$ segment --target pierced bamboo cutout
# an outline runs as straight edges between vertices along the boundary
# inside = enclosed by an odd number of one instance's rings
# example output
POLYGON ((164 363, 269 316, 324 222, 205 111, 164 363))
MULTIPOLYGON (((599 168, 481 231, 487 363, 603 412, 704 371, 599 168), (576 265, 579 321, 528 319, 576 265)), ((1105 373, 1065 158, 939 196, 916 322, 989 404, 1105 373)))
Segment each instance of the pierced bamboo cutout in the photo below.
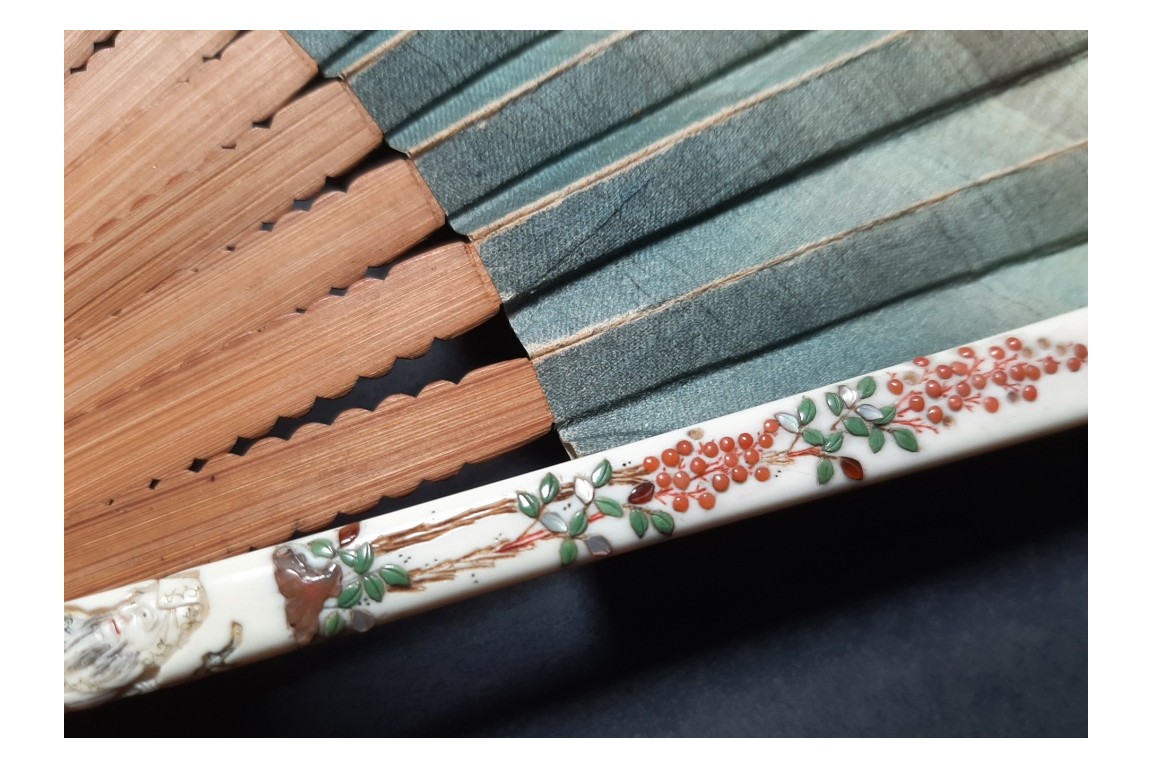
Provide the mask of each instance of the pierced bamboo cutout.
POLYGON ((412 491, 421 481, 449 477, 465 464, 483 461, 515 448, 548 432, 553 419, 529 361, 516 359, 471 372, 455 385, 444 382, 430 384, 417 397, 397 396, 386 399, 375 411, 346 411, 331 426, 313 423, 300 428, 288 442, 273 437, 258 442, 243 456, 225 454, 208 461, 197 474, 186 470, 161 479, 155 490, 143 490, 110 505, 102 504, 65 514, 65 599, 285 540, 295 531, 315 530, 331 522, 337 513, 363 511, 383 496, 398 496, 412 491))
POLYGON ((69 169, 114 132, 123 128, 142 110, 149 106, 175 85, 185 79, 208 59, 215 57, 236 35, 235 31, 206 30, 185 32, 124 30, 117 36, 115 46, 96 52, 87 63, 83 76, 66 78, 64 88, 64 168, 69 169))
POLYGON ((327 177, 342 174, 382 141, 379 130, 344 83, 331 83, 287 105, 272 118, 268 128, 251 128, 229 148, 219 148, 210 153, 205 164, 138 206, 107 236, 76 250, 71 257, 73 267, 66 279, 66 338, 73 338, 124 307, 176 271, 192 266, 245 234, 257 231, 262 221, 273 221, 290 210, 295 199, 304 199, 319 191, 327 177))
POLYGON ((69 250, 100 235, 150 195, 158 194, 165 186, 199 164, 210 151, 237 138, 255 122, 267 118, 315 75, 316 65, 288 36, 278 32, 251 32, 238 38, 217 61, 206 62, 187 83, 173 89, 81 164, 65 174, 65 275, 69 270, 69 250))
POLYGON ((251 333, 73 421, 65 432, 66 510, 118 496, 123 491, 146 487, 150 479, 187 466, 193 459, 227 450, 237 436, 253 437, 262 433, 280 416, 295 416, 308 408, 316 396, 342 396, 359 376, 379 376, 390 370, 396 359, 423 356, 435 338, 452 338, 478 325, 500 311, 499 299, 471 246, 460 243, 439 248, 397 263, 383 280, 366 279, 353 284, 344 296, 324 297, 302 313, 285 316, 264 327, 259 333, 251 333))
POLYGON ((443 225, 443 214, 408 161, 393 161, 356 179, 346 193, 336 192, 321 197, 308 212, 295 212, 282 218, 271 232, 264 232, 233 252, 219 253, 197 269, 168 281, 127 308, 119 317, 108 318, 83 338, 65 345, 65 421, 69 420, 107 400, 135 389, 152 377, 171 369, 200 351, 210 349, 322 297, 333 287, 347 286, 362 276, 366 267, 391 261, 443 225))
POLYGON ((66 80, 70 71, 83 65, 93 53, 94 45, 107 39, 116 32, 108 30, 64 30, 64 69, 66 80))

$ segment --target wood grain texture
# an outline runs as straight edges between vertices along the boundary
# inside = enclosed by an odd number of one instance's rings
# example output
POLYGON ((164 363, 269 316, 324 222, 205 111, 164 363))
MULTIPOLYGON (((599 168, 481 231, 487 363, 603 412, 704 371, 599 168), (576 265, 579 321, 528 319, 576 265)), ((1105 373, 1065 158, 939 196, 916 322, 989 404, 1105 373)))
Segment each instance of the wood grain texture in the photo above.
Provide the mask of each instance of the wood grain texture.
POLYGON ((201 165, 141 204, 96 240, 73 250, 65 280, 65 338, 73 338, 123 307, 176 271, 195 264, 249 232, 256 232, 263 221, 273 221, 292 209, 294 199, 305 199, 319 192, 327 177, 343 173, 381 142, 381 133, 344 83, 331 83, 288 104, 274 116, 269 127, 250 127, 230 149, 215 148, 201 165))
POLYGON ((232 252, 224 251, 146 294, 117 317, 108 318, 83 337, 65 345, 65 420, 136 388, 194 356, 319 299, 333 287, 346 287, 362 276, 366 267, 390 262, 441 226, 445 217, 409 161, 392 161, 354 180, 348 191, 325 194, 306 212, 294 212, 282 218, 272 231, 258 234, 232 252))
POLYGON ((235 140, 255 122, 264 120, 312 78, 317 66, 284 33, 256 31, 241 36, 216 60, 206 62, 188 81, 172 89, 75 168, 65 173, 65 265, 67 270, 70 250, 99 236, 103 227, 120 219, 149 196, 157 194, 189 170, 198 166, 210 151, 235 140))
POLYGON ((66 78, 72 70, 84 65, 92 54, 94 45, 107 39, 115 32, 111 30, 64 30, 64 70, 66 78))
POLYGON ((529 442, 550 430, 553 419, 529 361, 516 359, 470 372, 458 385, 440 382, 427 386, 417 397, 397 396, 386 399, 375 411, 346 411, 331 426, 314 423, 302 427, 287 441, 271 437, 253 445, 244 456, 225 454, 208 461, 198 473, 184 471, 162 478, 155 489, 142 491, 108 505, 102 504, 65 514, 65 599, 162 573, 166 573, 287 539, 293 531, 313 531, 330 523, 337 513, 363 511, 383 496, 401 495, 414 489, 422 480, 443 478, 457 472, 463 464, 482 461, 529 442))
POLYGON ((456 243, 414 256, 395 265, 383 280, 364 279, 351 286, 345 295, 324 297, 301 314, 293 313, 247 335, 73 421, 65 430, 65 509, 108 499, 126 490, 146 488, 151 479, 188 466, 194 459, 227 450, 238 437, 258 437, 281 416, 294 416, 306 410, 317 396, 339 397, 361 376, 383 376, 398 358, 424 355, 435 338, 452 338, 482 323, 500 310, 499 298, 470 245, 456 243))
POLYGON ((84 71, 66 79, 64 87, 64 169, 72 167, 102 141, 132 121, 137 114, 157 100, 165 92, 187 78, 209 58, 216 56, 236 35, 235 31, 206 30, 181 32, 125 30, 117 36, 115 46, 98 51, 89 60, 84 71))

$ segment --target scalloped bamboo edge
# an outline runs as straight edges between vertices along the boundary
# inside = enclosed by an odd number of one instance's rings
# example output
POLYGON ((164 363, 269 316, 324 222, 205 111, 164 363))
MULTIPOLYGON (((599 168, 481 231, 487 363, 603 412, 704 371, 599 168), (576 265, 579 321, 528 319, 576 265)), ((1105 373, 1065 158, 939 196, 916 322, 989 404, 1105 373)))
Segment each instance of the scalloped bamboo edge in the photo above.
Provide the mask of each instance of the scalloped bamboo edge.
POLYGON ((268 129, 251 127, 228 150, 220 146, 209 153, 202 165, 170 180, 164 189, 140 198, 106 235, 71 251, 72 264, 64 279, 75 307, 65 321, 66 336, 74 337, 125 307, 175 273, 203 261, 205 257, 289 214, 296 199, 306 199, 321 191, 327 179, 345 173, 381 142, 382 134, 346 85, 335 81, 287 104, 272 117, 268 129))
POLYGON ((65 424, 65 510, 119 496, 159 476, 189 464, 193 459, 227 450, 238 437, 255 437, 270 428, 279 417, 297 415, 307 410, 319 396, 337 398, 352 388, 360 377, 378 377, 388 372, 398 358, 416 358, 426 353, 436 339, 454 338, 498 313, 500 300, 470 244, 454 243, 401 260, 382 280, 367 278, 353 284, 344 295, 324 296, 301 313, 291 312, 252 332, 231 340, 217 351, 201 354, 178 369, 65 424), (274 388, 260 385, 269 381, 278 382, 274 388))
POLYGON ((551 430, 553 419, 530 362, 515 359, 472 371, 455 384, 440 382, 429 384, 417 396, 393 395, 372 411, 351 409, 339 414, 332 424, 305 424, 288 440, 269 436, 255 443, 244 455, 220 454, 207 461, 197 473, 185 468, 161 477, 155 489, 139 491, 111 505, 99 504, 65 512, 66 594, 101 588, 180 563, 187 566, 202 558, 214 559, 287 539, 294 531, 313 530, 331 521, 338 513, 363 511, 383 497, 405 495, 426 480, 437 480, 455 474, 465 464, 486 460, 527 443, 551 430))
POLYGON ((321 196, 309 211, 292 212, 281 218, 280 225, 232 251, 216 252, 207 262, 171 278, 127 307, 119 316, 107 318, 82 337, 65 345, 65 419, 70 419, 179 366, 203 350, 216 349, 230 339, 257 328, 328 293, 332 287, 345 287, 362 277, 366 268, 394 260, 443 225, 444 214, 409 160, 394 160, 356 178, 345 193, 335 192, 321 196))
POLYGON ((1087 308, 951 350, 665 434, 316 535, 306 540, 255 551, 163 578, 114 589, 65 604, 65 706, 86 706, 282 653, 349 628, 360 630, 557 570, 841 492, 863 483, 879 482, 1084 423, 1088 415, 1087 308), (752 432, 776 437, 763 447, 777 473, 759 481, 735 479, 704 503, 707 472, 697 473, 694 501, 679 507, 674 487, 663 499, 652 480, 662 465, 685 464, 689 455, 708 456, 708 446, 752 432), (1006 385, 979 384, 975 405, 934 420, 909 400, 925 381, 966 377, 972 372, 959 366, 1042 360, 1045 349, 1057 364, 1046 376, 1021 373, 1006 385), (124 656, 121 629, 132 629, 139 609, 157 604, 168 613, 163 646, 145 662, 124 656), (846 415, 888 426, 889 438, 871 451, 848 423, 846 415), (120 659, 127 670, 113 685, 84 685, 92 677, 81 662, 102 670, 120 659), (842 440, 825 452, 822 433, 801 439, 799 423, 839 433, 842 440), (103 636, 106 657, 87 661, 69 646, 91 653, 103 636), (891 401, 909 405, 883 417, 879 407, 891 401), (1002 407, 985 407, 989 393, 1006 399, 1002 407))
POLYGON ((94 46, 98 43, 108 39, 111 35, 115 34, 116 30, 64 30, 64 70, 66 79, 72 74, 71 70, 84 66, 93 54, 94 46))
POLYGON ((232 140, 252 124, 270 116, 315 75, 316 65, 285 33, 254 31, 241 36, 224 50, 220 58, 205 62, 186 83, 179 83, 84 161, 65 174, 65 258, 76 245, 87 241, 131 206, 125 198, 138 199, 143 191, 163 189, 173 176, 187 172, 189 162, 195 164, 213 147, 232 140))

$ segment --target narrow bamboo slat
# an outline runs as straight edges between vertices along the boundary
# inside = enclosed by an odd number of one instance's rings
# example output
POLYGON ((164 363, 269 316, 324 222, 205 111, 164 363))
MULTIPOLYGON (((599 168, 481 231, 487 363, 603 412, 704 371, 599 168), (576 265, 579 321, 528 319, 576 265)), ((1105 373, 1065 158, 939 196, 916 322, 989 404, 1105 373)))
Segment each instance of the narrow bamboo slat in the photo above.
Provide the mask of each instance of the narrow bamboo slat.
POLYGON ((92 54, 94 45, 105 40, 113 34, 114 30, 64 30, 64 70, 66 78, 72 70, 84 65, 92 54))
POLYGON ((294 200, 307 198, 321 190, 327 176, 341 175, 380 143, 383 136, 344 83, 330 83, 287 105, 274 116, 268 128, 250 128, 232 148, 212 150, 205 163, 132 211, 107 237, 74 251, 72 258, 73 268, 66 280, 68 302, 73 309, 66 321, 66 338, 73 338, 125 306, 178 270, 193 266, 249 231, 257 231, 263 221, 272 221, 291 210, 294 200))
POLYGON ((461 466, 498 456, 548 432, 553 419, 530 362, 515 359, 473 371, 455 385, 443 381, 429 385, 415 398, 402 395, 388 398, 375 411, 345 411, 330 425, 314 423, 302 427, 287 441, 271 437, 254 444, 245 455, 225 454, 208 461, 198 473, 184 470, 161 479, 155 490, 144 490, 111 505, 100 504, 65 514, 65 599, 234 554, 287 539, 295 531, 315 530, 329 524, 338 512, 353 513, 367 509, 381 497, 407 494, 423 480, 441 479, 457 472, 461 466))
MULTIPOLYGON (((65 275, 70 271, 70 251, 108 232, 135 207, 199 164, 210 151, 234 141, 255 122, 266 119, 312 78, 317 66, 289 37, 280 32, 250 32, 238 38, 217 60, 206 62, 187 83, 171 90, 75 168, 65 174, 65 275)), ((66 291, 65 317, 72 312, 66 291)))
POLYGON ((84 75, 66 78, 64 88, 64 168, 69 169, 114 132, 124 127, 142 110, 146 108, 211 58, 215 57, 236 35, 235 31, 206 30, 185 32, 124 30, 117 36, 115 46, 96 52, 87 63, 84 75))
POLYGON ((186 467, 193 459, 227 450, 237 436, 255 437, 270 427, 278 416, 294 416, 308 408, 317 396, 338 397, 354 384, 357 376, 383 376, 398 358, 424 355, 435 338, 452 338, 482 323, 500 310, 500 300, 471 246, 458 242, 426 252, 396 264, 383 280, 365 279, 353 284, 344 296, 324 297, 301 314, 293 313, 247 335, 73 421, 65 431, 66 510, 118 496, 123 491, 146 487, 152 478, 186 467))
POLYGON ((356 179, 346 192, 334 192, 319 198, 308 212, 294 212, 282 218, 271 232, 263 232, 233 252, 223 251, 197 268, 168 281, 127 308, 121 315, 105 320, 84 337, 65 345, 65 422, 114 397, 130 391, 192 357, 319 299, 333 287, 346 287, 361 277, 367 267, 390 262, 443 225, 444 214, 408 160, 388 163, 356 179))

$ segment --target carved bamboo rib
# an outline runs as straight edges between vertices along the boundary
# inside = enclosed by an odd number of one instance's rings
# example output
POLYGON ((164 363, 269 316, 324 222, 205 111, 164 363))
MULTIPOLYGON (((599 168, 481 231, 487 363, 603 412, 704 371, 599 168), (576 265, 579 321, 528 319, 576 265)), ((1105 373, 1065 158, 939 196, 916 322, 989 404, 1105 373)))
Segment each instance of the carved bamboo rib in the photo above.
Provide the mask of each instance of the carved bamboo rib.
POLYGON ((256 237, 233 253, 219 253, 197 270, 168 281, 130 306, 118 317, 106 319, 87 336, 65 345, 65 422, 101 403, 138 387, 202 351, 213 349, 286 313, 314 302, 334 287, 348 286, 363 274, 366 267, 390 262, 443 224, 444 215, 408 161, 394 161, 356 179, 346 193, 333 193, 318 199, 309 211, 285 215, 273 230, 256 237))
POLYGON ((113 132, 120 130, 139 113, 215 55, 236 35, 235 31, 206 30, 185 32, 124 30, 117 36, 115 46, 96 52, 87 63, 83 76, 67 77, 64 87, 64 168, 68 169, 90 152, 99 141, 107 140, 113 132))
POLYGON ((416 357, 427 351, 434 338, 453 338, 497 313, 500 301, 471 246, 457 242, 397 263, 383 280, 364 279, 350 287, 345 295, 324 297, 302 314, 293 313, 249 334, 75 420, 65 432, 66 510, 118 496, 121 491, 147 487, 150 479, 187 466, 193 459, 227 450, 238 436, 255 437, 271 426, 278 416, 294 416, 309 407, 317 396, 338 397, 354 384, 357 376, 379 376, 389 371, 397 357, 416 357))
POLYGON ((327 176, 340 175, 381 142, 381 133, 344 83, 331 83, 289 104, 274 117, 269 128, 250 128, 231 149, 214 149, 203 165, 139 206, 105 236, 74 250, 66 276, 66 338, 72 338, 124 307, 176 271, 189 267, 250 231, 257 231, 262 221, 273 221, 291 209, 294 199, 306 198, 320 190, 327 176))
POLYGON ((111 30, 64 30, 64 69, 66 78, 71 70, 83 66, 92 54, 94 45, 106 39, 115 32, 111 30))
POLYGON ((233 141, 255 122, 266 118, 312 78, 317 66, 282 32, 251 32, 240 37, 224 51, 220 59, 206 62, 189 81, 174 88, 104 144, 84 162, 65 174, 65 262, 67 270, 70 249, 97 236, 105 225, 122 218, 145 197, 157 194, 181 174, 199 165, 211 150, 233 141))
POLYGON ((552 427, 552 417, 529 361, 517 360, 491 365, 468 374, 457 386, 442 381, 428 386, 415 398, 396 395, 372 411, 347 411, 330 426, 312 423, 300 429, 287 441, 270 437, 254 445, 243 457, 228 453, 208 461, 198 474, 185 470, 161 479, 156 489, 137 492, 111 505, 95 505, 65 515, 65 598, 193 565, 284 540, 294 531, 315 530, 330 522, 337 513, 364 511, 382 496, 404 495, 424 480, 439 479, 455 473, 464 464, 486 460, 543 435, 552 427))

